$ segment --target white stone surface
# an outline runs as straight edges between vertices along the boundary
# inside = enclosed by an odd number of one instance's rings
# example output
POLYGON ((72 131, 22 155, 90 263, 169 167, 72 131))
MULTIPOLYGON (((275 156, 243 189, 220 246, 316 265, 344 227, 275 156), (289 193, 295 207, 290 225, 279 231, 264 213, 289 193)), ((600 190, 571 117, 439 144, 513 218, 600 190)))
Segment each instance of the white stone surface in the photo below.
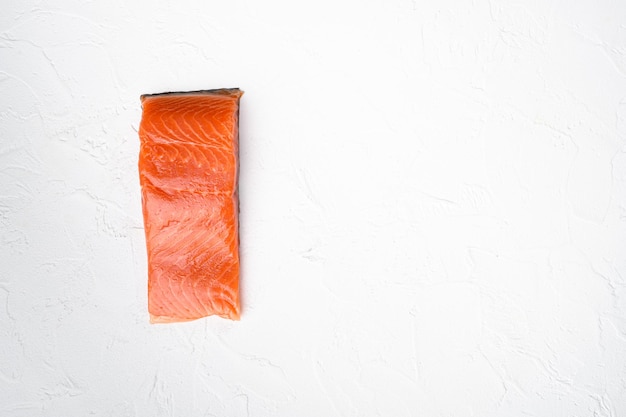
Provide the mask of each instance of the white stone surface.
POLYGON ((7 0, 0 21, 0 416, 433 416, 450 417, 485 416, 626 416, 626 2, 612 0, 422 1, 157 1, 7 0), (146 258, 137 165, 141 93, 240 86, 244 91, 241 115, 241 241, 243 317, 239 323, 212 317, 184 324, 148 324, 146 258))

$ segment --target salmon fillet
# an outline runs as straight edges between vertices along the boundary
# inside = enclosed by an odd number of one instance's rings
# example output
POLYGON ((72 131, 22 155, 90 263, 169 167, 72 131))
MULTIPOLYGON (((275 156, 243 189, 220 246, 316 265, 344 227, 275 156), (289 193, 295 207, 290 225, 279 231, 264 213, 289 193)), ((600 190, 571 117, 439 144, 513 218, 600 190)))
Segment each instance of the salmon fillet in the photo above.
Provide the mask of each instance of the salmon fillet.
POLYGON ((139 170, 148 260, 148 309, 152 323, 189 321, 211 315, 216 315, 234 320, 240 319, 238 231, 238 124, 239 100, 243 92, 238 89, 223 89, 192 92, 158 94, 141 96, 143 112, 139 130, 140 145, 139 170))

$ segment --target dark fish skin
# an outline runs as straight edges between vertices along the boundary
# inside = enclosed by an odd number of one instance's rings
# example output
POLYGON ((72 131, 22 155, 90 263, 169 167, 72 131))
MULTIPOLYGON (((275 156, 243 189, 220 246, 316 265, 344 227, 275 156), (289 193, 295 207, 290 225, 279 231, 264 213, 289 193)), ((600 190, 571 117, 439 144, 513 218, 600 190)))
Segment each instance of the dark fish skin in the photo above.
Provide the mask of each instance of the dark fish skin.
POLYGON ((139 97, 142 102, 145 98, 151 97, 173 95, 199 95, 197 94, 215 95, 228 94, 240 92, 243 93, 243 91, 238 88, 222 88, 220 89, 212 89, 204 90, 186 91, 170 92, 156 93, 144 94, 139 97))

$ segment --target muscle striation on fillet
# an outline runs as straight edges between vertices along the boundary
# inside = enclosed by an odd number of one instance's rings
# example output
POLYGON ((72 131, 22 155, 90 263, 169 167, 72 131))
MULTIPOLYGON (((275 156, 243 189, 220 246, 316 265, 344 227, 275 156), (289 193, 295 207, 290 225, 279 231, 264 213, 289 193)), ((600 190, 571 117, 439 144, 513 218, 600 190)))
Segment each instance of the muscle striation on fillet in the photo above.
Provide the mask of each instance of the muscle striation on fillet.
POLYGON ((145 95, 141 97, 143 110, 139 132, 140 142, 139 169, 148 260, 148 308, 152 323, 165 323, 193 320, 212 315, 238 320, 240 316, 239 277, 238 196, 237 190, 238 166, 238 125, 239 99, 243 93, 235 88, 192 92, 145 95))

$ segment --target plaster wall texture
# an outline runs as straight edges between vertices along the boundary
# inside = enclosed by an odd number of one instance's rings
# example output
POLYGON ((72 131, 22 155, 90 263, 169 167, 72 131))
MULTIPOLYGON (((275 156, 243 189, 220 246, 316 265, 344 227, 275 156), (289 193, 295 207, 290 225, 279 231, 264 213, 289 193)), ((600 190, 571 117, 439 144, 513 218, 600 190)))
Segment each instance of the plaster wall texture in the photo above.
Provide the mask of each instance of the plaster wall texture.
POLYGON ((8 0, 0 17, 0 416, 551 416, 626 417, 626 3, 618 1, 410 1, 138 1, 8 0), (240 202, 243 317, 239 323, 213 317, 183 324, 149 325, 147 309, 147 265, 137 165, 140 94, 222 87, 242 87, 240 202))

